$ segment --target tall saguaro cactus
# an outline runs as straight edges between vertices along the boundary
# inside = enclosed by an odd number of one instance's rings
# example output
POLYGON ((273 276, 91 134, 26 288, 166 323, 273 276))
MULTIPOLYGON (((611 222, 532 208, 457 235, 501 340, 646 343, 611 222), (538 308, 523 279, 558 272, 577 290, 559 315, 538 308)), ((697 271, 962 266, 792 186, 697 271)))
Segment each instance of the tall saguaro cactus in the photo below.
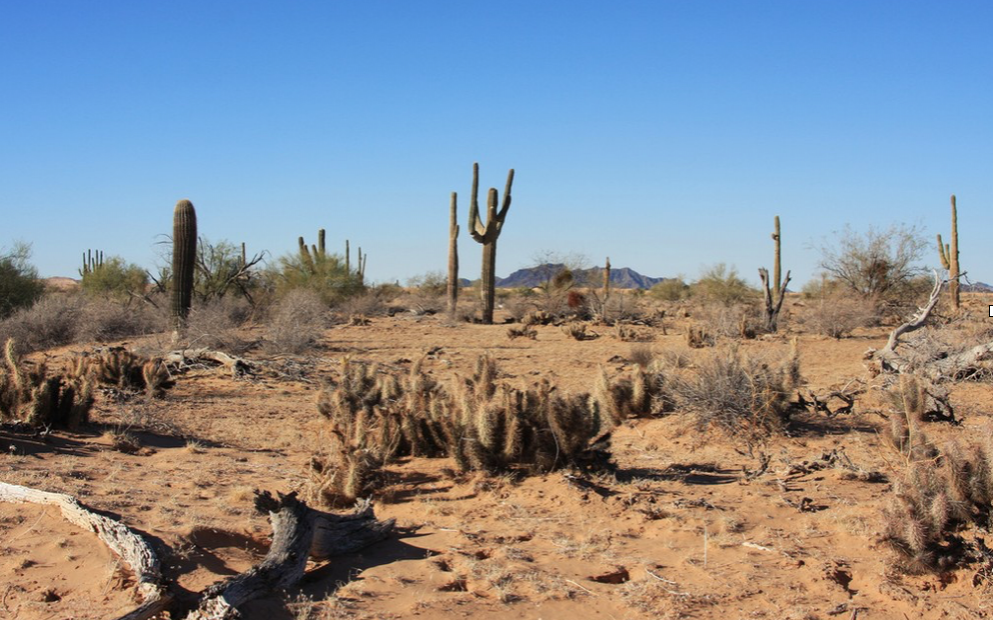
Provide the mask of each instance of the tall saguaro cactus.
POLYGON ((942 266, 949 271, 949 294, 953 310, 958 310, 960 306, 960 291, 959 282, 960 273, 957 225, 957 215, 956 198, 954 193, 951 197, 951 235, 950 244, 943 244, 941 234, 937 234, 937 240, 940 258, 942 266))
POLYGON ((768 270, 763 267, 758 270, 762 284, 764 297, 764 303, 765 329, 770 332, 775 332, 778 327, 778 319, 785 296, 786 289, 791 278, 790 271, 786 272, 785 280, 780 281, 781 271, 781 238, 780 219, 778 215, 774 219, 774 231, 771 236, 775 244, 774 264, 773 277, 774 281, 770 282, 768 270))
POLYGON ((196 215, 193 204, 188 200, 179 200, 176 205, 174 212, 173 231, 173 254, 172 269, 173 273, 172 294, 172 313, 176 329, 181 329, 184 325, 190 311, 192 300, 196 254, 197 234, 196 215))
POLYGON ((458 273, 459 265, 457 240, 459 232, 459 226, 457 222, 457 192, 451 192, 450 209, 449 244, 448 267, 447 296, 448 299, 447 308, 448 315, 450 320, 454 319, 457 309, 457 303, 459 291, 458 273))
POLYGON ((498 191, 491 187, 488 194, 487 211, 487 220, 484 226, 479 216, 478 197, 478 184, 479 168, 478 163, 474 163, 472 190, 468 225, 472 238, 483 246, 482 272, 481 276, 483 309, 482 320, 483 324, 492 324, 495 298, 495 273, 497 240, 500 234, 511 203, 511 191, 514 175, 514 169, 509 170, 502 203, 498 212, 498 191))

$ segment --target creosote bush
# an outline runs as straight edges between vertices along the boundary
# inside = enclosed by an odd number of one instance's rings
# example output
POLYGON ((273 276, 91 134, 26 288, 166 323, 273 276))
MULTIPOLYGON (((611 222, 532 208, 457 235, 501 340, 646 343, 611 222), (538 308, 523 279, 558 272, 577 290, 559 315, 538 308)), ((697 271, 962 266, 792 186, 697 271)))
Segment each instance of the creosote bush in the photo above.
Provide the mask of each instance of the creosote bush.
POLYGON ((811 332, 839 339, 850 335, 854 330, 871 325, 876 319, 875 305, 872 301, 855 295, 849 291, 836 288, 819 295, 819 298, 809 302, 803 319, 804 326, 811 332))
POLYGON ((11 250, 0 256, 0 319, 6 318, 19 309, 29 307, 42 297, 45 289, 44 283, 39 279, 36 268, 28 262, 30 255, 30 245, 18 242, 11 250))
POLYGON ((118 301, 126 301, 134 297, 140 297, 144 295, 148 286, 149 278, 145 270, 136 264, 127 263, 122 257, 113 256, 94 266, 91 270, 87 270, 82 274, 81 289, 88 295, 96 298, 111 299, 118 301))

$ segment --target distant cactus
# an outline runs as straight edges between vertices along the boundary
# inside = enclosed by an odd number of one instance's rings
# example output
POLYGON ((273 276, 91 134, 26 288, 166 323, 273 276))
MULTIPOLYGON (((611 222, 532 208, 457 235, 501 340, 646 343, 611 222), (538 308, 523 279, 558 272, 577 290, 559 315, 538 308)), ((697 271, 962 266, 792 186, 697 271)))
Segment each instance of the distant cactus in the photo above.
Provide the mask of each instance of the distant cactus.
POLYGON ((952 194, 951 199, 951 235, 950 244, 943 244, 941 235, 937 234, 937 240, 940 258, 943 268, 949 271, 949 294, 953 309, 958 310, 960 306, 960 290, 959 281, 960 273, 957 225, 957 218, 956 197, 952 194))
POLYGON ((99 251, 87 250, 87 252, 83 253, 83 262, 82 267, 79 271, 80 276, 84 277, 103 265, 103 251, 99 251))
POLYGON ((482 223, 479 215, 478 196, 478 187, 479 167, 477 162, 473 164, 473 178, 468 227, 472 238, 483 246, 483 255, 481 281, 482 289, 481 293, 483 305, 482 320, 483 324, 492 324, 495 301, 495 268, 497 241, 500 234, 511 203, 511 191, 514 175, 514 169, 509 170, 502 204, 498 212, 498 191, 494 188, 490 188, 488 196, 486 225, 482 223))
POLYGON ((188 200, 180 200, 176 205, 174 212, 173 233, 173 254, 172 269, 173 273, 172 292, 172 313, 176 330, 184 328, 192 303, 197 241, 196 215, 193 204, 188 200))
POLYGON ((764 267, 758 269, 763 288, 764 300, 765 329, 770 332, 776 332, 778 325, 778 319, 785 296, 786 289, 791 278, 788 270, 784 281, 780 281, 781 271, 781 242, 780 219, 778 215, 774 219, 774 231, 771 236, 775 244, 773 282, 769 282, 769 273, 764 267))
POLYGON ((457 221, 457 193, 452 191, 450 205, 449 247, 448 270, 447 293, 448 300, 447 309, 448 315, 450 320, 454 319, 456 314, 459 289, 458 272, 459 268, 457 239, 460 230, 457 221))

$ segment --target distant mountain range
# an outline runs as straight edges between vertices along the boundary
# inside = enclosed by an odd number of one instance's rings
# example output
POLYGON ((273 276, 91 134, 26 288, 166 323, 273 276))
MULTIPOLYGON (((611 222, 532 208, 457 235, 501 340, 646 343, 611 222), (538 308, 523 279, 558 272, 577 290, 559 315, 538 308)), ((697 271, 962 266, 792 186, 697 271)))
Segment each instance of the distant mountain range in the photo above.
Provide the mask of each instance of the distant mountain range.
MULTIPOLYGON (((552 281, 554 277, 567 267, 563 264, 548 264, 520 269, 503 278, 497 276, 495 286, 501 288, 538 287, 552 281)), ((616 288, 623 289, 648 289, 668 278, 645 276, 629 268, 612 268, 610 276, 611 285, 616 288)), ((601 266, 588 269, 573 270, 574 281, 590 286, 602 286, 603 279, 601 266)), ((463 286, 469 286, 473 283, 467 279, 461 279, 463 286)))
POLYGON ((993 292, 993 286, 982 282, 977 282, 970 284, 962 284, 959 289, 964 292, 993 292))

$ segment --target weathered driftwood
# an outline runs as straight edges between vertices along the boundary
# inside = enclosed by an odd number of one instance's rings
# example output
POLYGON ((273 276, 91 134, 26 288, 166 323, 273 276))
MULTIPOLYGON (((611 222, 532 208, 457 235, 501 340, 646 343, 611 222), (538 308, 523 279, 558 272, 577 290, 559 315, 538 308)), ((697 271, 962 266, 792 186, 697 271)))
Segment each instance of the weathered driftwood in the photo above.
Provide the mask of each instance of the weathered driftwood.
MULTIPOLYGON (((186 616, 187 620, 227 620, 239 617, 238 607, 246 602, 295 585, 304 575, 308 557, 321 560, 352 552, 384 539, 392 533, 395 520, 377 521, 368 502, 361 504, 353 514, 338 515, 310 509, 292 493, 275 499, 266 491, 256 496, 256 510, 269 513, 273 532, 271 549, 260 564, 239 575, 217 582, 200 593, 197 607, 186 616)), ((0 501, 25 502, 58 506, 67 521, 96 533, 134 572, 143 601, 141 606, 117 620, 145 620, 166 610, 173 601, 163 586, 159 563, 152 549, 144 539, 119 522, 86 509, 73 497, 0 482, 0 501)))
POLYGON ((319 561, 353 552, 386 538, 392 533, 396 520, 377 521, 371 503, 365 499, 352 514, 340 515, 314 510, 314 535, 310 553, 312 559, 319 561))
POLYGON ((384 539, 393 531, 394 521, 376 522, 371 505, 366 501, 351 515, 336 515, 310 509, 292 493, 275 499, 266 491, 256 495, 256 509, 269 513, 273 531, 272 546, 262 563, 241 574, 219 582, 204 590, 198 608, 186 616, 187 620, 225 620, 238 617, 237 607, 248 601, 264 596, 276 590, 292 587, 303 577, 308 557, 320 560, 352 552, 384 539))
POLYGON ((254 365, 245 359, 233 356, 223 352, 205 348, 197 348, 172 351, 163 357, 166 363, 181 366, 187 366, 198 363, 210 362, 222 365, 230 370, 233 377, 237 377, 249 374, 254 370, 254 365))
POLYGON ((981 344, 961 353, 937 359, 915 369, 910 362, 896 352, 901 337, 919 329, 925 325, 940 297, 941 288, 944 282, 934 271, 935 282, 928 301, 910 320, 892 331, 885 346, 877 351, 869 350, 866 357, 878 363, 878 370, 885 372, 904 373, 913 372, 921 375, 934 382, 953 380, 963 375, 969 374, 970 369, 975 369, 982 361, 993 358, 993 342, 981 344))
POLYGON ((256 507, 269 512, 273 531, 272 545, 264 560, 258 565, 241 574, 214 584, 203 591, 201 601, 196 610, 186 616, 187 620, 225 620, 239 617, 237 606, 276 590, 289 588, 294 585, 303 577, 314 533, 314 513, 292 493, 276 500, 266 492, 256 497, 256 507))
POLYGON ((143 620, 163 611, 170 602, 170 596, 163 590, 159 562, 153 550, 144 538, 117 521, 90 511, 69 495, 47 492, 16 485, 0 482, 0 501, 49 505, 57 506, 66 520, 79 527, 93 532, 116 554, 123 560, 134 573, 137 581, 137 588, 143 600, 141 607, 123 617, 119 620, 143 620))

